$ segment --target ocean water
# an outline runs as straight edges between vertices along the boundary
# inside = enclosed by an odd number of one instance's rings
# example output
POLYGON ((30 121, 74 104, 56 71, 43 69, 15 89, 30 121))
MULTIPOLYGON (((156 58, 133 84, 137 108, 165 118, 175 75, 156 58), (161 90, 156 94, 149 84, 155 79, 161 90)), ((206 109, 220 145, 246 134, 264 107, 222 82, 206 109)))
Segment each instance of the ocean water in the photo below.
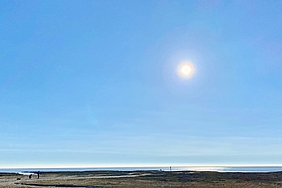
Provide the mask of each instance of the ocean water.
POLYGON ((190 166, 188 167, 184 167, 176 168, 176 170, 196 171, 207 171, 226 172, 278 172, 282 171, 282 166, 222 166, 224 167, 220 166, 196 166, 192 167, 190 166))
POLYGON ((12 169, 6 168, 0 168, 0 172, 16 173, 29 174, 31 173, 29 172, 38 172, 36 171, 44 172, 75 171, 98 171, 103 170, 124 171, 149 170, 178 171, 206 171, 227 172, 278 172, 282 171, 282 166, 171 166, 171 169, 168 165, 163 167, 121 167, 93 168, 10 168, 12 169))
POLYGON ((281 172, 282 170, 282 166, 273 166, 267 167, 257 166, 254 166, 250 167, 230 167, 224 168, 218 171, 221 172, 281 172))

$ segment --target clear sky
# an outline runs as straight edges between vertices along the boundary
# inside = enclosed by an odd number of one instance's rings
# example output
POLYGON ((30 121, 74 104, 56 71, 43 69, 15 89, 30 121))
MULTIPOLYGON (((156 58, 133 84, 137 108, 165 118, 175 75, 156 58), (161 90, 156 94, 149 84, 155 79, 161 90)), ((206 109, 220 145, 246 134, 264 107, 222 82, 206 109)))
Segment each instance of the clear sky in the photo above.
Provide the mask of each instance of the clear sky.
POLYGON ((281 19, 282 1, 278 0, 146 0, 107 0, 85 1, 59 0, 25 1, 1 0, 0 5, 0 166, 73 165, 104 165, 201 164, 282 164, 282 24, 281 19), (177 70, 182 62, 190 62, 195 70, 191 77, 184 79, 179 76, 177 70))

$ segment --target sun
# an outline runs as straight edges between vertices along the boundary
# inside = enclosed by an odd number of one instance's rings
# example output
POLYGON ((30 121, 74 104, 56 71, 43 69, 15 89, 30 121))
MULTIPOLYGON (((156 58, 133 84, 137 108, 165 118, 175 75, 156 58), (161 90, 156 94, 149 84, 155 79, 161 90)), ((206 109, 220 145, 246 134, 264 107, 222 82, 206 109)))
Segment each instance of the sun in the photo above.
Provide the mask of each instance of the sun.
POLYGON ((178 75, 182 78, 187 79, 185 78, 189 78, 194 74, 195 70, 195 69, 192 63, 188 62, 183 62, 185 63, 181 63, 178 67, 178 75))
POLYGON ((181 72, 185 75, 189 75, 191 72, 191 68, 187 65, 186 65, 181 68, 181 72))

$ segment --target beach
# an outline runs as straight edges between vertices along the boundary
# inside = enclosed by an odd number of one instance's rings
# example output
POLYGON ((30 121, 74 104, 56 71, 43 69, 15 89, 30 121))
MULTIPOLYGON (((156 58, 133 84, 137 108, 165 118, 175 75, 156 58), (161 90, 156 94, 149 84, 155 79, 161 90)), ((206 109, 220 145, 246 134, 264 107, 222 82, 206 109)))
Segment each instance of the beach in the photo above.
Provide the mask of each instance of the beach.
POLYGON ((261 172, 252 173, 234 172, 226 172, 182 171, 166 171, 149 170, 145 171, 99 171, 49 172, 41 172, 39 180, 35 173, 30 180, 27 175, 16 173, 0 173, 0 187, 9 187, 13 188, 28 187, 81 187, 104 188, 126 188, 133 187, 137 188, 148 187, 173 187, 177 188, 190 187, 205 187, 209 188, 224 187, 247 187, 251 188, 260 187, 282 187, 282 172, 267 172, 269 173, 261 172))

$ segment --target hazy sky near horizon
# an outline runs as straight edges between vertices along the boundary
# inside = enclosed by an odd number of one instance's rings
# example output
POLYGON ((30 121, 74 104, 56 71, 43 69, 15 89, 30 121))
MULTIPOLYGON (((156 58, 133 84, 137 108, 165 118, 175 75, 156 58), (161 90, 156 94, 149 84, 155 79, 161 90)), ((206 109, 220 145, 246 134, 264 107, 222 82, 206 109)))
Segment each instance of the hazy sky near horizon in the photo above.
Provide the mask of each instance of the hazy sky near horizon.
POLYGON ((63 0, 23 1, 1 0, 0 8, 0 166, 33 165, 43 165, 143 164, 282 164, 282 24, 281 19, 282 1, 276 0, 169 0, 121 0, 71 1, 63 0), (195 74, 190 79, 181 79, 177 73, 177 67, 184 61, 190 61, 195 67, 195 74))

